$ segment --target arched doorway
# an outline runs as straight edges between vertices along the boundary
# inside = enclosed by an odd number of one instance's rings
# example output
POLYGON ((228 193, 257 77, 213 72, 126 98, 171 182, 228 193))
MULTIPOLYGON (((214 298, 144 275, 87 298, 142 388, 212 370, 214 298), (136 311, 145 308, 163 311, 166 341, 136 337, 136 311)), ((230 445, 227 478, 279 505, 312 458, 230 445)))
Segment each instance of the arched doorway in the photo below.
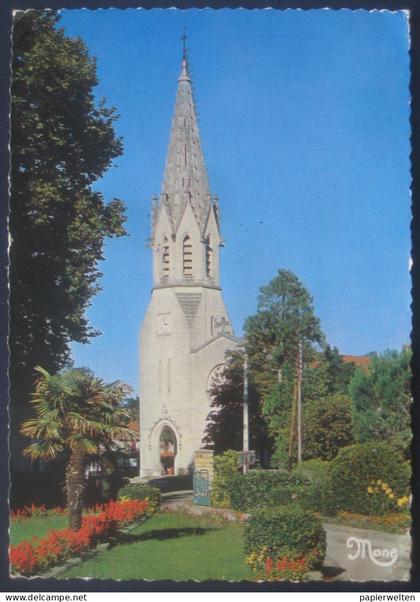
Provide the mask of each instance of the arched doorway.
POLYGON ((164 426, 161 431, 159 441, 160 462, 163 470, 161 471, 166 475, 171 476, 175 474, 175 458, 177 451, 176 437, 174 432, 169 426, 164 426))

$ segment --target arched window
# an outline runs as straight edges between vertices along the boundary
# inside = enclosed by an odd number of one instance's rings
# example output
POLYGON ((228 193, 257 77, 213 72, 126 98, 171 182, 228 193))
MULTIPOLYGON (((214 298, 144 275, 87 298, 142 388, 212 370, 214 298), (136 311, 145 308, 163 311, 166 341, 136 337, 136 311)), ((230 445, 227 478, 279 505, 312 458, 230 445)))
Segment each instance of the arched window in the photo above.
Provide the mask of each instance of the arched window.
POLYGON ((192 276, 192 260, 193 262, 192 255, 192 243, 190 235, 186 235, 183 240, 183 272, 184 276, 192 276))
POLYGON ((167 277, 169 276, 170 266, 170 252, 169 241, 167 237, 166 236, 163 240, 162 245, 162 253, 161 257, 162 261, 162 275, 163 277, 167 277))
POLYGON ((175 459, 177 452, 177 445, 176 438, 175 434, 171 428, 165 425, 161 432, 159 440, 160 456, 160 460, 163 474, 168 475, 174 475, 175 459))
POLYGON ((206 239, 206 273, 207 277, 213 277, 213 250, 211 244, 211 239, 209 234, 206 239))

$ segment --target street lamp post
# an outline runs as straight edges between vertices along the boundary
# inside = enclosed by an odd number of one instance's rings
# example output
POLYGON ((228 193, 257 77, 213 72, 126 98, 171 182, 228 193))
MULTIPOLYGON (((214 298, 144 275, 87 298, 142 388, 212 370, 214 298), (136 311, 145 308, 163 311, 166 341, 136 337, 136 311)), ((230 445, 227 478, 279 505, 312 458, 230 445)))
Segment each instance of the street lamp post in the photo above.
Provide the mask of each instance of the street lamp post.
POLYGON ((302 342, 303 341, 299 340, 298 348, 297 377, 297 441, 298 445, 297 456, 297 460, 300 464, 302 460, 302 367, 302 342))
POLYGON ((249 414, 248 391, 248 357, 245 352, 243 370, 244 375, 243 388, 243 449, 244 453, 243 474, 248 474, 248 457, 246 452, 250 451, 249 450, 249 414))

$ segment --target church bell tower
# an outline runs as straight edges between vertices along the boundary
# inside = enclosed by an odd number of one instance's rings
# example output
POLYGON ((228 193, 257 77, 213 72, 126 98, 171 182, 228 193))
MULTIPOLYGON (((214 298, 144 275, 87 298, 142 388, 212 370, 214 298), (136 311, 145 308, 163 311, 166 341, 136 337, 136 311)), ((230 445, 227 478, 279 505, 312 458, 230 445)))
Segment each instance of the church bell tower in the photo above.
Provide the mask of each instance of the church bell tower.
POLYGON ((208 393, 213 377, 224 363, 226 351, 236 348, 237 344, 222 296, 219 269, 219 251, 222 244, 218 198, 211 195, 200 139, 187 56, 184 47, 161 195, 153 200, 151 244, 153 259, 153 286, 151 300, 140 331, 140 477, 168 474, 186 474, 192 470, 194 452, 201 448, 211 400, 208 393))

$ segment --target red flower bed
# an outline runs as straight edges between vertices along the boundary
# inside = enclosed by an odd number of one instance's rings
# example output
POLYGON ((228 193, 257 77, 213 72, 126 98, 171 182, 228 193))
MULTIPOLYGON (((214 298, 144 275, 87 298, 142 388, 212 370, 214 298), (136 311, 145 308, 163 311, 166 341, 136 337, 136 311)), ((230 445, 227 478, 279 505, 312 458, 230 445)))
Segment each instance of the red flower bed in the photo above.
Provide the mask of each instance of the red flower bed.
POLYGON ((22 508, 15 511, 11 511, 10 515, 12 520, 16 520, 23 519, 36 516, 43 516, 44 514, 49 512, 44 505, 38 506, 31 504, 31 506, 26 506, 22 508))
POLYGON ((34 538, 30 541, 24 541, 17 545, 10 548, 10 558, 13 572, 23 575, 28 576, 44 571, 52 566, 95 547, 98 543, 108 541, 116 536, 118 529, 145 516, 148 510, 148 500, 128 500, 124 501, 111 502, 100 507, 99 513, 87 515, 83 519, 81 528, 75 532, 69 529, 53 530, 45 537, 40 539, 34 538))
POLYGON ((265 564, 265 572, 264 579, 270 581, 301 581, 308 570, 309 564, 308 559, 304 557, 293 559, 284 557, 274 560, 271 558, 267 558, 265 564))
POLYGON ((291 554, 290 556, 285 556, 274 558, 269 556, 265 558, 263 570, 258 572, 258 578, 263 580, 272 581, 301 581, 305 576, 305 574, 313 568, 319 558, 319 550, 315 549, 304 555, 291 554))
MULTIPOLYGON (((12 521, 28 519, 34 517, 42 517, 52 515, 68 515, 68 510, 66 507, 58 506, 50 509, 46 509, 45 505, 37 506, 33 504, 30 506, 26 506, 10 512, 10 517, 12 521)), ((86 513, 95 513, 103 511, 108 504, 95 504, 94 506, 86 508, 86 513)))

